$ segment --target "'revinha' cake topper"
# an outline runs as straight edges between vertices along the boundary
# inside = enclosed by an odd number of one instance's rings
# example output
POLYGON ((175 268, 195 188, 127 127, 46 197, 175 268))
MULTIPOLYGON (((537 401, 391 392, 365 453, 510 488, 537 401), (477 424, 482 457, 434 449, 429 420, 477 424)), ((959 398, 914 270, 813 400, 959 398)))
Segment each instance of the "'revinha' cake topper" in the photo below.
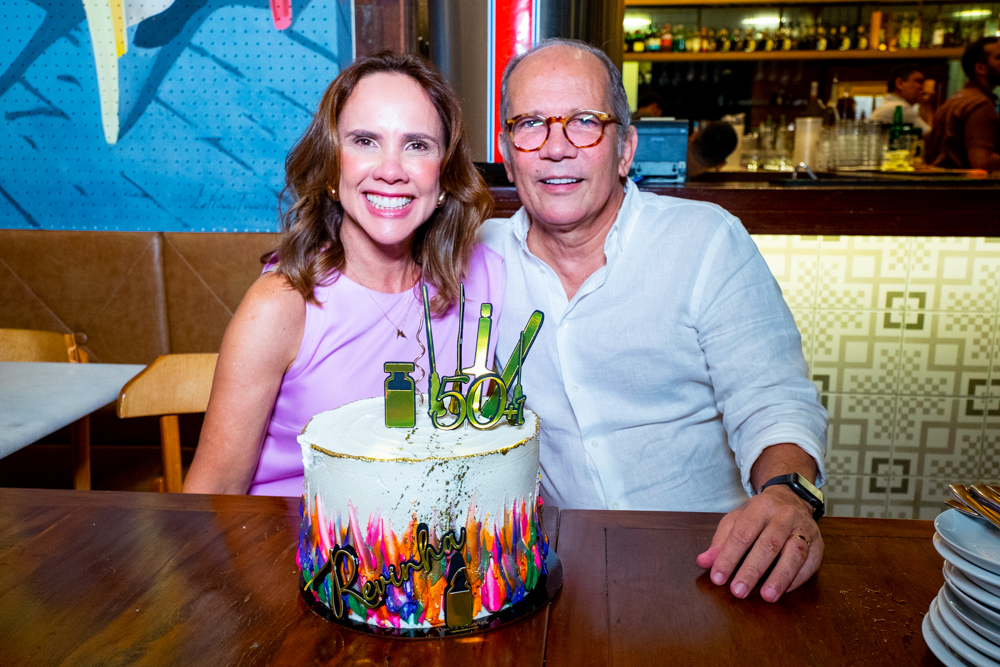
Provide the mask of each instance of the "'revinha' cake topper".
MULTIPOLYGON (((467 420, 473 428, 481 430, 493 427, 505 416, 512 425, 523 425, 525 397, 521 387, 521 368, 543 322, 544 316, 541 311, 534 311, 520 335, 518 343, 501 372, 490 371, 487 360, 492 327, 492 303, 483 303, 480 308, 474 363, 462 369, 462 352, 465 292, 463 283, 459 301, 456 369, 454 375, 441 377, 436 368, 434 344, 427 287, 423 284, 422 293, 429 365, 428 384, 428 415, 437 429, 450 430, 458 428, 467 420), (493 389, 491 396, 485 394, 491 385, 493 389)), ((388 361, 383 365, 388 376, 385 382, 385 426, 392 428, 412 428, 415 424, 416 387, 410 373, 416 368, 413 362, 388 361)))

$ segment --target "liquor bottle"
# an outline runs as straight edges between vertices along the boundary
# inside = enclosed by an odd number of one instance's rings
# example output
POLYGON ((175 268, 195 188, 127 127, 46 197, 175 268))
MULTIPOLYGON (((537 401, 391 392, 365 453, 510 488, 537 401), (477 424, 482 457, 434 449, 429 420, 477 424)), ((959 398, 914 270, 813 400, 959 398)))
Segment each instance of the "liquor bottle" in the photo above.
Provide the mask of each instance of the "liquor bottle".
POLYGON ((942 19, 942 14, 940 10, 932 27, 932 34, 930 46, 932 48, 942 48, 944 45, 946 31, 944 23, 942 19))
POLYGON ((915 49, 920 49, 922 42, 922 20, 921 15, 919 12, 915 15, 911 24, 910 41, 910 48, 915 49))
POLYGON ((837 100, 836 95, 839 81, 835 73, 831 85, 831 94, 828 102, 826 103, 825 107, 824 126, 831 126, 836 125, 839 118, 837 110, 837 100))
POLYGON ((774 51, 775 45, 775 41, 769 29, 765 29, 763 35, 764 47, 764 51, 769 52, 774 51))
POLYGON ((858 50, 867 50, 869 46, 868 38, 866 34, 866 27, 862 24, 858 26, 855 47, 858 50))
POLYGON ((664 25, 664 27, 661 33, 661 51, 666 52, 671 52, 673 49, 673 37, 671 25, 669 23, 664 25))
POLYGON ((806 30, 805 44, 803 46, 799 47, 808 51, 816 51, 816 23, 810 23, 806 30))
POLYGON ((800 44, 802 37, 802 31, 801 24, 797 21, 791 29, 791 50, 797 50, 800 48, 800 44))
POLYGON ((673 52, 684 52, 686 49, 686 33, 682 24, 678 24, 674 30, 673 39, 673 52))
POLYGON ((842 88, 842 92, 840 97, 837 101, 837 108, 838 114, 841 119, 846 119, 851 120, 855 118, 856 110, 855 100, 852 94, 852 90, 850 85, 846 84, 842 88))
POLYGON ((848 32, 846 25, 842 25, 840 28, 839 41, 839 51, 846 51, 851 49, 852 43, 851 39, 848 32))
MULTIPOLYGON (((700 32, 700 52, 709 52, 709 37, 707 29, 703 26, 700 32)), ((714 35, 711 40, 714 41, 714 35)))
POLYGON ((903 111, 901 105, 897 105, 893 116, 893 120, 889 130, 889 150, 898 150, 905 147, 901 139, 905 133, 905 127, 903 121, 903 111))
POLYGON ((659 52, 661 45, 658 31, 651 23, 650 30, 647 35, 645 41, 645 47, 646 51, 659 52))
POLYGON ((819 85, 819 81, 812 81, 810 84, 810 91, 809 100, 801 116, 804 117, 817 117, 822 118, 825 114, 825 109, 823 104, 819 99, 818 95, 819 85))
POLYGON ((736 27, 733 31, 730 42, 731 42, 731 46, 730 50, 734 52, 743 51, 743 39, 742 34, 740 28, 736 27))
POLYGON ((816 28, 816 51, 825 51, 828 45, 828 41, 826 35, 826 30, 822 23, 822 18, 818 19, 818 24, 816 28))
POLYGON ((645 51, 645 40, 643 35, 640 30, 635 32, 632 44, 632 51, 637 53, 645 51))
POLYGON ((983 23, 974 20, 968 27, 968 35, 963 35, 963 44, 970 44, 979 40, 982 36, 983 23))
POLYGON ((792 34, 792 30, 787 25, 782 28, 781 41, 781 51, 789 51, 793 48, 792 34))
POLYGON ((727 28, 721 28, 718 33, 717 38, 718 43, 717 50, 723 52, 729 52, 732 47, 732 43, 729 36, 727 28))
POLYGON ((757 41, 754 35, 754 32, 752 28, 747 28, 745 37, 744 42, 744 51, 749 53, 756 51, 757 47, 757 41))
POLYGON ((900 26, 897 41, 899 49, 910 49, 911 24, 911 21, 908 13, 904 13, 900 26))
POLYGON ((699 52, 701 49, 701 43, 700 34, 697 28, 693 28, 687 40, 688 52, 699 52))

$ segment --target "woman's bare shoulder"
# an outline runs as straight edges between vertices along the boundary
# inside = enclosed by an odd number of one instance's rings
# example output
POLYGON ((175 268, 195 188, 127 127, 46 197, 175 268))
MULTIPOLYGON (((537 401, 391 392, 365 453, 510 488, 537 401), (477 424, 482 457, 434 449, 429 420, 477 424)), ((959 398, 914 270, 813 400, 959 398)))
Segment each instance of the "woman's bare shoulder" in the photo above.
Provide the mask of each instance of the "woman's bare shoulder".
POLYGON ((271 271, 260 276, 247 291, 239 309, 244 309, 265 317, 293 317, 297 315, 305 317, 306 301, 302 294, 290 285, 286 277, 275 272, 271 271))
POLYGON ((306 302, 302 294, 292 287, 284 276, 270 272, 259 277, 246 293, 229 327, 223 347, 230 343, 241 349, 252 349, 261 358, 273 361, 283 372, 296 356, 304 334, 306 315, 306 302))

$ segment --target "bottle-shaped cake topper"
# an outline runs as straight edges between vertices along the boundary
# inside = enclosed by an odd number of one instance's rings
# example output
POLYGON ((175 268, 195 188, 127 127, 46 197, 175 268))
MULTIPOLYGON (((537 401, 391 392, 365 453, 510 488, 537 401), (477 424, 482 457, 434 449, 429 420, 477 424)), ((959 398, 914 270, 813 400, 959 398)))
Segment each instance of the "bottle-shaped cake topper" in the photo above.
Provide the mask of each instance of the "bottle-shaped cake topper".
POLYGON ((385 425, 390 428, 412 428, 415 424, 415 384, 409 373, 414 371, 415 366, 414 362, 385 362, 384 367, 385 372, 389 374, 384 384, 385 394, 385 425))
POLYGON ((473 619, 473 595, 468 584, 466 564, 461 551, 451 554, 448 570, 447 581, 449 582, 445 592, 445 622, 450 628, 455 629, 469 626, 473 619))
MULTIPOLYGON (((422 285, 422 291, 429 369, 428 378, 428 414, 434 426, 444 430, 452 430, 459 427, 467 420, 473 428, 482 430, 493 427, 505 416, 512 425, 524 424, 523 410, 525 399, 521 387, 521 368, 545 318, 541 311, 534 311, 522 331, 515 349, 501 371, 490 371, 487 365, 492 326, 492 304, 482 303, 478 323, 475 358, 471 366, 463 368, 462 350, 465 292, 463 283, 460 293, 456 367, 454 375, 442 377, 437 370, 428 291, 426 285, 422 285)), ((386 381, 385 423, 387 427, 411 428, 416 421, 407 421, 403 404, 412 405, 415 393, 412 377, 400 374, 414 371, 413 362, 386 362, 383 369, 391 375, 386 381)))

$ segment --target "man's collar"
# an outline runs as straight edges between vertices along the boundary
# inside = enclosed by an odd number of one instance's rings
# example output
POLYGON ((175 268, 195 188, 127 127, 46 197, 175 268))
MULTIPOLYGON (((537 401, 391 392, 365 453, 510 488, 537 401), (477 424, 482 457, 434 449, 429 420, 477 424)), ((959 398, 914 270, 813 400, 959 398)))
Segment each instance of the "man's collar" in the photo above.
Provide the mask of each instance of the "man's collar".
MULTIPOLYGON (((629 237, 635 222, 634 210, 639 204, 638 188, 631 179, 626 179, 625 196, 617 213, 615 221, 609 230, 604 245, 606 253, 611 243, 617 243, 619 251, 623 248, 629 237)), ((523 205, 512 217, 513 232, 523 248, 527 249, 526 241, 531 219, 523 205)))

